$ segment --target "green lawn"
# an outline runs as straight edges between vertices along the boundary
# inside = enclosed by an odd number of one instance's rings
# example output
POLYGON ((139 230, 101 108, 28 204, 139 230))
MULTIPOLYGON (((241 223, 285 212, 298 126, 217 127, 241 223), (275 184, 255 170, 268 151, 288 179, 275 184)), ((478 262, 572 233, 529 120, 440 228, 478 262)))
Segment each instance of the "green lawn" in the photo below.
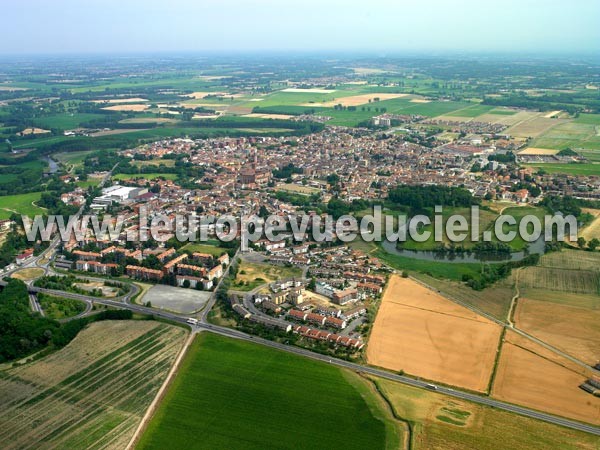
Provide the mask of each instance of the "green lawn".
POLYGON ((387 113, 398 114, 414 114, 433 117, 445 114, 453 115, 455 111, 467 107, 469 103, 446 101, 433 101, 429 103, 419 103, 411 102, 409 98, 397 98, 373 103, 365 105, 357 106, 355 111, 343 110, 336 110, 332 108, 315 108, 317 114, 326 116, 330 116, 334 119, 326 123, 330 124, 348 126, 355 126, 360 122, 381 114, 381 108, 385 108, 387 113), (375 110, 378 107, 379 111, 375 110))
POLYGON ((469 106, 465 108, 452 112, 451 116, 464 117, 475 117, 489 112, 495 107, 487 105, 482 105, 478 104, 478 105, 469 106))
MULTIPOLYGON (((526 206, 519 206, 515 207, 510 207, 503 210, 502 215, 515 217, 516 225, 512 226, 507 224, 502 225, 504 233, 508 233, 514 231, 517 233, 516 238, 512 241, 507 243, 511 246, 513 251, 521 251, 529 244, 519 236, 519 224, 524 217, 530 215, 537 217, 540 221, 542 225, 542 230, 544 227, 544 217, 547 211, 540 207, 526 206)), ((490 224, 489 229, 494 237, 494 241, 497 241, 494 231, 494 224, 490 224)))
POLYGON ((199 243, 191 242, 184 246, 181 250, 186 251, 210 254, 217 257, 222 255, 227 249, 218 246, 205 243, 199 243))
POLYGON ((559 124, 547 130, 530 144, 531 147, 558 149, 560 150, 570 148, 575 150, 579 149, 600 150, 600 125, 593 122, 595 119, 594 115, 588 115, 592 117, 585 118, 581 122, 579 119, 559 124))
POLYGON ((475 278, 478 277, 481 271, 481 264, 473 263, 448 263, 433 261, 423 260, 391 254, 379 247, 373 254, 373 255, 392 267, 398 270, 414 271, 428 274, 436 278, 441 278, 460 281, 465 273, 475 278))
POLYGON ((53 155, 53 159, 66 164, 81 165, 87 156, 94 152, 89 150, 87 151, 81 151, 71 152, 57 153, 53 155))
POLYGON ((572 175, 585 175, 589 176, 594 175, 600 175, 600 164, 586 163, 573 163, 569 164, 553 163, 542 163, 540 164, 530 164, 525 166, 538 169, 542 169, 548 173, 562 173, 572 175))
POLYGON ((21 176, 18 174, 9 173, 7 174, 0 174, 0 183, 11 183, 18 179, 21 176))
POLYGON ((600 114, 580 114, 574 121, 577 123, 595 125, 600 125, 600 114))
POLYGON ((593 162, 600 162, 600 150, 579 150, 578 148, 577 153, 587 159, 588 161, 593 162))
MULTIPOLYGON (((258 345, 203 332, 195 338, 174 381, 140 441, 137 449, 265 449, 274 448, 283 449, 320 448, 352 450, 350 449, 386 448, 386 424, 372 414, 372 401, 368 402, 362 397, 369 392, 360 392, 340 369, 318 362, 258 345)), ((396 434, 387 438, 389 448, 401 446, 396 434)))
MULTIPOLYGON (((470 240, 471 214, 470 208, 466 208, 444 207, 442 211, 443 237, 442 242, 436 242, 434 232, 434 215, 432 211, 430 218, 433 224, 423 227, 422 233, 427 231, 431 233, 429 239, 423 242, 419 242, 411 240, 407 240, 403 245, 403 249, 410 250, 423 250, 421 251, 434 250, 442 244, 448 245, 452 243, 446 234, 445 228, 450 216, 457 215, 465 218, 470 227, 467 233, 467 238, 462 242, 457 242, 456 245, 463 246, 468 249, 476 244, 470 240)), ((496 218, 497 214, 493 212, 479 209, 479 237, 490 226, 496 218)), ((458 235, 463 234, 457 232, 458 235)))
POLYGON ((86 181, 80 181, 76 182, 76 185, 81 188, 86 189, 90 187, 95 187, 99 185, 102 179, 98 178, 90 178, 86 181))
POLYGON ((45 213, 44 209, 33 205, 32 202, 39 200, 41 196, 40 192, 14 195, 4 196, 0 197, 0 219, 6 219, 10 217, 13 212, 27 215, 31 217, 36 215, 45 213))
POLYGON ((469 449, 486 450, 536 450, 559 449, 563 450, 598 449, 598 437, 591 434, 581 432, 489 407, 461 400, 438 393, 412 387, 386 380, 376 379, 378 387, 388 400, 397 415, 411 423, 413 435, 411 449, 416 450, 442 449, 447 450, 469 449))
POLYGON ((350 96, 364 94, 364 89, 354 87, 353 89, 334 90, 336 92, 328 93, 322 93, 312 92, 308 89, 307 92, 289 92, 277 91, 263 97, 263 100, 258 102, 252 102, 250 101, 243 103, 243 106, 252 107, 267 107, 281 105, 293 105, 298 106, 301 104, 313 102, 314 103, 323 103, 350 96))
POLYGON ((501 109, 495 109, 488 111, 489 114, 500 115, 512 115, 516 114, 516 111, 501 109))

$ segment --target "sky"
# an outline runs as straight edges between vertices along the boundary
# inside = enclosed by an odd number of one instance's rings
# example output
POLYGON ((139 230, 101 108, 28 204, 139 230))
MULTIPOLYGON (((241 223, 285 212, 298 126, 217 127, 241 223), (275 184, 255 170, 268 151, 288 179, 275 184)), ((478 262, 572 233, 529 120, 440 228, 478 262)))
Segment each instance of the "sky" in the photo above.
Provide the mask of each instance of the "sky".
POLYGON ((496 1, 474 0, 212 0, 3 0, 0 15, 3 31, 0 41, 0 54, 206 52, 284 51, 321 52, 327 51, 410 52, 464 51, 483 52, 600 53, 600 0, 510 0, 496 1))

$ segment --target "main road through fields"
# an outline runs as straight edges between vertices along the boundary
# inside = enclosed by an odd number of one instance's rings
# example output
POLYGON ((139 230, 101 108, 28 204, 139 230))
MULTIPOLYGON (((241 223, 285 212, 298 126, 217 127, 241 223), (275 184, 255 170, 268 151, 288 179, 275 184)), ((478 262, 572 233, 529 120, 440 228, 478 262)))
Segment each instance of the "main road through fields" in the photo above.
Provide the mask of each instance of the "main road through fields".
MULTIPOLYGON (((358 364, 316 353, 297 347, 267 340, 235 330, 207 323, 205 314, 203 315, 197 325, 193 327, 193 332, 209 331, 221 335, 252 342, 338 366, 358 372, 369 374, 415 387, 426 389, 479 404, 496 408, 558 425, 600 436, 600 427, 575 421, 557 416, 478 395, 446 387, 434 385, 427 382, 400 375, 384 370, 358 364)), ((71 293, 61 292, 60 295, 109 306, 128 309, 140 313, 154 316, 185 324, 187 319, 178 315, 164 311, 160 311, 139 305, 125 302, 92 297, 71 293)), ((56 294, 58 293, 37 288, 38 292, 44 292, 56 294)), ((213 303, 214 299, 206 306, 209 310, 213 303)))
MULTIPOLYGON (((235 330, 210 324, 207 320, 207 316, 215 301, 215 296, 213 295, 200 315, 198 324, 193 327, 193 332, 207 331, 234 338, 256 343, 349 369, 357 372, 369 374, 419 388, 429 389, 443 394, 522 415, 528 417, 559 425, 600 436, 600 427, 571 420, 550 414, 519 406, 478 395, 433 384, 372 367, 365 366, 328 356, 312 352, 308 350, 267 340, 235 330)), ((120 308, 128 309, 142 314, 151 315, 179 323, 186 324, 187 319, 179 315, 131 303, 130 299, 136 295, 139 288, 133 283, 131 290, 120 298, 111 300, 68 292, 50 290, 29 286, 30 293, 43 293, 81 300, 89 304, 86 313, 91 312, 91 307, 93 303, 120 308)))

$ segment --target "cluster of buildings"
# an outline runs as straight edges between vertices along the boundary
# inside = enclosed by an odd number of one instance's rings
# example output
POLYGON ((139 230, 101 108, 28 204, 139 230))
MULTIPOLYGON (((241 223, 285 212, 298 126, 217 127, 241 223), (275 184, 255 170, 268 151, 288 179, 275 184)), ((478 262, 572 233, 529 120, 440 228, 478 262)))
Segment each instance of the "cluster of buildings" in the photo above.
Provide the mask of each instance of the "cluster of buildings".
POLYGON ((312 323, 316 325, 321 327, 342 329, 346 328, 347 324, 346 320, 334 316, 317 314, 319 313, 302 311, 300 310, 293 309, 287 312, 287 316, 291 319, 296 321, 312 323))
MULTIPOLYGON (((144 204, 155 213, 179 214, 199 211, 207 215, 231 214, 237 216, 257 213, 262 206, 271 214, 289 215, 312 212, 310 208, 293 201, 294 196, 317 196, 319 203, 326 203, 334 196, 348 202, 355 200, 378 200, 386 197, 389 190, 398 185, 435 184, 464 187, 477 196, 499 198, 506 192, 511 192, 522 181, 517 168, 488 159, 493 155, 514 151, 525 145, 524 141, 515 140, 504 133, 505 126, 481 122, 455 122, 437 119, 429 119, 407 124, 414 133, 426 133, 426 126, 440 126, 458 136, 450 142, 437 141, 437 135, 426 145, 421 145, 401 134, 384 134, 364 129, 329 126, 321 132, 298 137, 254 137, 165 140, 122 151, 124 157, 159 161, 168 156, 201 169, 200 174, 194 181, 196 188, 187 183, 184 189, 176 181, 161 179, 150 180, 134 175, 117 185, 106 188, 92 204, 99 209, 111 204, 120 204, 136 211, 144 204), (475 160, 491 169, 477 174, 471 170, 475 160), (278 178, 273 175, 290 166, 294 169, 286 178, 278 178), (336 174, 337 182, 326 182, 331 174, 336 174), (147 190, 157 185, 160 189, 147 190)), ((306 265, 310 257, 302 247, 264 248, 272 253, 272 262, 306 265)), ((584 193, 589 196, 600 194, 599 177, 577 177, 577 183, 564 183, 564 193, 570 190, 581 191, 577 186, 586 185, 584 193)), ((84 192, 75 190, 64 195, 63 201, 80 205, 84 192)), ((536 178, 533 183, 545 189, 549 181, 536 178)), ((382 119, 393 119, 393 115, 382 115, 382 119)), ((403 120, 415 120, 413 116, 399 118, 403 120)), ((527 201, 535 201, 530 194, 527 201)))
MULTIPOLYGON (((242 304, 237 296, 231 296, 232 309, 243 319, 269 328, 278 329, 287 333, 292 332, 306 339, 316 341, 326 342, 338 348, 343 347, 351 351, 356 351, 360 350, 365 346, 364 342, 360 339, 317 328, 313 328, 303 325, 296 325, 287 321, 251 312, 242 304)), ((330 321, 335 320, 345 323, 347 319, 341 319, 329 316, 323 316, 313 313, 302 313, 308 322, 314 323, 318 326, 325 326, 328 319, 330 321)), ((344 327, 334 327, 331 321, 329 327, 342 329, 344 327)))
POLYGON ((600 396, 600 380, 595 378, 588 378, 584 383, 580 385, 580 388, 585 391, 594 395, 600 396))
POLYGON ((326 342, 338 346, 344 347, 353 350, 361 350, 365 345, 362 340, 341 335, 327 331, 316 329, 301 325, 292 328, 293 332, 307 339, 326 342))
POLYGON ((80 271, 85 271, 103 275, 111 275, 116 276, 124 274, 132 278, 144 281, 157 282, 168 281, 181 287, 209 290, 213 288, 215 281, 223 277, 224 269, 230 262, 229 256, 226 252, 217 257, 210 254, 194 252, 190 253, 179 253, 173 248, 158 247, 154 248, 136 248, 132 249, 106 241, 98 240, 92 237, 88 237, 82 242, 70 243, 68 250, 74 261, 67 266, 80 271), (160 267, 151 267, 143 263, 151 256, 155 257, 156 264, 160 267), (91 246, 96 247, 96 251, 87 251, 78 247, 91 246))

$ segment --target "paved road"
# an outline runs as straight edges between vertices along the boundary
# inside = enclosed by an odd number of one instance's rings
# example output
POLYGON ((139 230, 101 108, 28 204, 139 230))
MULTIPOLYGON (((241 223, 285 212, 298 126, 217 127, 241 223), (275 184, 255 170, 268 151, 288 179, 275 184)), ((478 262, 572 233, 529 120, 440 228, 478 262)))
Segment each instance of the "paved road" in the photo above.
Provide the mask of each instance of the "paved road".
MULTIPOLYGON (((430 383, 395 374, 387 371, 365 366, 312 352, 298 347, 286 345, 252 336, 238 331, 209 324, 203 323, 196 326, 197 330, 205 330, 222 335, 257 343, 274 348, 349 369, 358 372, 372 375, 420 388, 431 389, 430 383)), ((600 436, 600 427, 574 421, 542 412, 481 396, 436 385, 435 391, 457 398, 523 415, 570 428, 594 434, 600 436)))
MULTIPOLYGON (((433 390, 437 392, 457 398, 515 413, 554 424, 600 436, 600 427, 595 426, 560 417, 478 395, 432 384, 383 370, 361 365, 332 357, 316 353, 294 346, 290 346, 267 340, 238 331, 210 324, 206 319, 215 302, 215 296, 213 295, 200 315, 198 325, 192 328, 194 333, 207 331, 234 338, 256 343, 341 367, 358 372, 372 375, 391 380, 415 387, 433 390)), ((131 303, 131 298, 139 292, 139 288, 132 284, 132 290, 125 295, 114 299, 98 298, 74 293, 29 287, 32 294, 39 292, 77 299, 85 302, 89 305, 85 312, 90 313, 93 303, 97 304, 132 310, 131 311, 163 318, 180 323, 186 323, 187 318, 173 313, 162 311, 131 303)), ((44 253, 28 263, 27 267, 44 267, 48 272, 48 264, 38 265, 39 260, 57 246, 59 239, 55 239, 44 253)), ((521 333, 532 340, 539 341, 528 334, 521 333)), ((20 267, 4 274, 4 276, 22 268, 20 267)), ((237 252, 232 261, 239 257, 237 252)), ((226 277, 224 276, 220 281, 218 286, 226 277)), ((521 330, 510 328, 517 332, 521 330)))
POLYGON ((40 313, 44 317, 44 313, 39 303, 36 295, 34 294, 29 294, 30 305, 33 312, 35 312, 40 313))
MULTIPOLYGON (((200 315, 198 325, 193 328, 193 332, 207 331, 234 338, 256 343, 324 362, 349 369, 357 372, 369 374, 419 388, 428 389, 454 397, 511 412, 550 423, 559 425, 600 436, 600 427, 579 422, 482 396, 458 390, 440 386, 434 386, 427 382, 396 374, 383 370, 361 365, 332 357, 316 353, 294 346, 290 346, 267 340, 235 330, 210 324, 207 320, 207 316, 215 301, 215 297, 213 295, 200 315)), ((137 286, 133 285, 132 291, 121 297, 113 299, 99 298, 74 293, 30 287, 31 292, 39 292, 77 299, 89 304, 87 311, 89 313, 93 304, 97 304, 128 309, 138 313, 151 315, 184 324, 188 318, 170 312, 162 311, 131 303, 130 299, 140 290, 137 286)))
MULTIPOLYGON (((193 327, 193 332, 207 331, 234 338, 256 343, 349 369, 358 372, 372 375, 391 380, 415 387, 433 390, 457 398, 515 413, 544 421, 600 436, 600 427, 595 426, 560 417, 478 395, 458 390, 440 386, 434 386, 427 382, 396 374, 388 371, 361 365, 332 357, 316 353, 294 346, 290 346, 267 340, 235 330, 211 324, 206 321, 209 309, 208 307, 202 314, 199 323, 193 327)), ((185 325, 187 318, 170 312, 161 311, 128 302, 134 293, 130 293, 118 299, 97 298, 79 294, 31 287, 32 291, 78 299, 93 304, 97 304, 132 310, 131 311, 163 318, 185 325)), ((207 307, 212 306, 215 300, 213 296, 207 307)))
MULTIPOLYGON (((332 357, 316 353, 294 346, 290 346, 267 340, 235 330, 207 323, 205 319, 207 313, 204 313, 201 321, 193 328, 193 332, 209 331, 221 335, 256 343, 284 351, 352 370, 357 372, 369 374, 415 387, 433 390, 453 397, 492 407, 555 424, 600 436, 600 427, 598 427, 526 408, 486 397, 441 386, 436 386, 434 390, 430 383, 383 370, 361 365, 332 357)), ((128 309, 140 313, 168 319, 175 322, 185 324, 187 319, 179 315, 117 300, 111 300, 103 298, 92 298, 78 294, 70 293, 61 293, 61 295, 88 301, 98 304, 128 309)), ((42 290, 55 295, 56 291, 42 290)))

